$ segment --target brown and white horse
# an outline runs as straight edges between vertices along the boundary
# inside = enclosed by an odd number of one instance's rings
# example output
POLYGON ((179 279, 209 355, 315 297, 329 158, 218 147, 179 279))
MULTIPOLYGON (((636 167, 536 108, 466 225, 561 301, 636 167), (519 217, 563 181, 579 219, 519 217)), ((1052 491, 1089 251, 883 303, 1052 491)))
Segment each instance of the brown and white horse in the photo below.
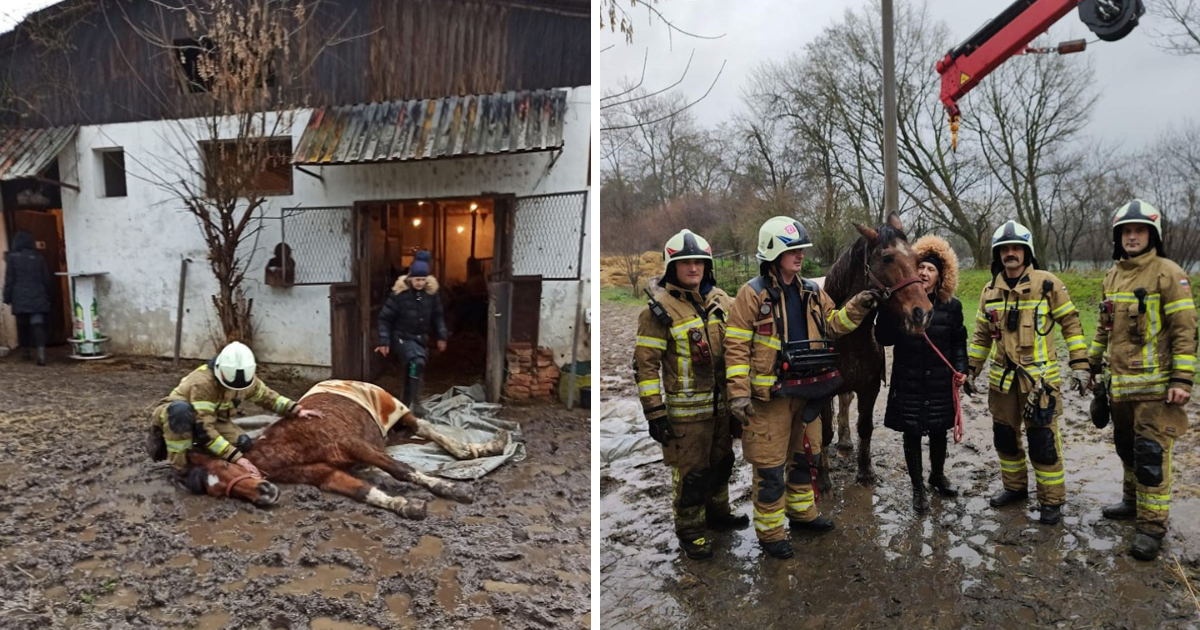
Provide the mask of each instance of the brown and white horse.
POLYGON ((384 390, 370 384, 347 381, 324 381, 301 398, 302 407, 322 412, 319 418, 284 418, 267 427, 247 456, 266 478, 252 476, 241 466, 228 463, 199 450, 192 450, 187 457, 192 466, 187 475, 186 484, 192 492, 240 498, 263 508, 276 503, 281 495, 275 483, 307 484, 394 512, 406 518, 425 518, 426 508, 422 500, 389 495, 348 471, 360 465, 376 466, 398 480, 423 486, 438 496, 466 503, 473 501, 472 492, 465 486, 427 475, 391 457, 385 450, 387 434, 394 432, 434 441, 460 460, 501 454, 509 439, 505 431, 486 444, 467 444, 445 434, 425 420, 420 419, 384 390), (363 400, 363 392, 367 392, 370 400, 363 400))

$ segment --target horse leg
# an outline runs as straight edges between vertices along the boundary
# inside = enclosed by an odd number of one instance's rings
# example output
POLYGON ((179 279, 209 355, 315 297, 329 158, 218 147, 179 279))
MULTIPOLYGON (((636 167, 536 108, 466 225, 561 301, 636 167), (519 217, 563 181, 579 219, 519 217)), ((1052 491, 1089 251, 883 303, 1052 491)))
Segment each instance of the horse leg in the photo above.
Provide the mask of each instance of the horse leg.
POLYGON ((838 452, 846 456, 854 450, 853 440, 850 435, 850 407, 854 399, 854 392, 848 392, 838 395, 838 399, 839 407, 837 417, 838 436, 837 447, 838 452))
POLYGON ((877 479, 871 460, 871 448, 870 444, 873 431, 873 410, 875 401, 878 394, 878 388, 874 391, 859 392, 857 430, 859 438, 858 471, 856 478, 857 482, 863 484, 874 484, 877 479))
POLYGON ((368 504, 394 512, 405 518, 419 520, 426 518, 426 505, 424 501, 389 495, 372 485, 346 472, 327 464, 313 464, 289 469, 289 478, 296 482, 316 486, 325 491, 337 493, 368 504))
POLYGON ((371 447, 363 447, 354 452, 355 460, 381 469, 399 481, 413 483, 427 488, 435 495, 468 504, 473 502, 472 492, 464 485, 457 484, 422 473, 406 463, 397 460, 391 457, 383 450, 371 447))
POLYGON ((435 442, 457 459, 464 460, 486 457, 502 454, 510 440, 510 432, 502 430, 490 441, 480 444, 470 443, 460 440, 445 433, 437 426, 425 420, 417 419, 415 435, 435 442))

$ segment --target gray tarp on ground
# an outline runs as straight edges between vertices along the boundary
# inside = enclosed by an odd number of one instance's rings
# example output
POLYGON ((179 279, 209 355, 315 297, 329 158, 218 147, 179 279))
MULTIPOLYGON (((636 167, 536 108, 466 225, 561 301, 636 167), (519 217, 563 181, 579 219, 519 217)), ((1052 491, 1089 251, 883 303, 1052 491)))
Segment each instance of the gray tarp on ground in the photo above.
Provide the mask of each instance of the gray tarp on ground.
POLYGON ((600 408, 599 430, 600 434, 600 453, 602 465, 638 466, 662 460, 662 450, 658 443, 649 437, 646 423, 638 400, 618 399, 604 401, 600 408))
MULTIPOLYGON (((455 386, 443 394, 428 398, 421 404, 427 411, 424 419, 440 427, 446 434, 471 443, 489 442, 501 430, 510 431, 511 438, 502 455, 471 460, 459 461, 435 443, 398 445, 387 448, 389 455, 426 473, 459 480, 480 478, 507 461, 519 462, 525 460, 526 454, 524 443, 517 440, 521 437, 519 424, 494 417, 502 405, 484 402, 485 395, 480 385, 468 387, 455 386)), ((266 426, 278 419, 274 415, 261 415, 235 419, 235 423, 244 429, 253 437, 257 437, 266 426)))

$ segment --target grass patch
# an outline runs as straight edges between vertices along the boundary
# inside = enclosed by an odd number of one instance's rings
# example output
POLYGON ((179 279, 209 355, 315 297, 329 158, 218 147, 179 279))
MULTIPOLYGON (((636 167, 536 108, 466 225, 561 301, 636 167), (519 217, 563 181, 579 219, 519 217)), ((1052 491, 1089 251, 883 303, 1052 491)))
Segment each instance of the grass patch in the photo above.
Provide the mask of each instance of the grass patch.
MULTIPOLYGON (((633 296, 630 287, 602 287, 600 290, 600 296, 602 301, 634 305, 640 305, 645 303, 645 299, 640 299, 633 296)), ((639 292, 644 297, 645 296, 639 292)))

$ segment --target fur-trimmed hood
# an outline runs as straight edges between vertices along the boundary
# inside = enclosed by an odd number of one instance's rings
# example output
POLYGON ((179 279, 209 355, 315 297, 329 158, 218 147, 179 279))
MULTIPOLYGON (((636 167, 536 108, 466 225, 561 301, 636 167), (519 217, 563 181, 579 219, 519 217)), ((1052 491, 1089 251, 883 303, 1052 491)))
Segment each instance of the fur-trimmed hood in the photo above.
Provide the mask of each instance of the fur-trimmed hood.
MULTIPOLYGON (((392 288, 392 294, 398 294, 403 293, 411 288, 407 282, 408 276, 404 275, 399 277, 392 288)), ((434 275, 426 276, 427 282, 424 291, 431 296, 437 293, 439 286, 434 275)))
POLYGON ((942 260, 943 268, 936 297, 939 302, 948 302, 954 295, 957 289, 959 278, 959 265, 957 256, 947 241, 940 237, 933 235, 925 235, 918 239, 913 245, 918 262, 927 255, 931 254, 936 256, 942 260))

